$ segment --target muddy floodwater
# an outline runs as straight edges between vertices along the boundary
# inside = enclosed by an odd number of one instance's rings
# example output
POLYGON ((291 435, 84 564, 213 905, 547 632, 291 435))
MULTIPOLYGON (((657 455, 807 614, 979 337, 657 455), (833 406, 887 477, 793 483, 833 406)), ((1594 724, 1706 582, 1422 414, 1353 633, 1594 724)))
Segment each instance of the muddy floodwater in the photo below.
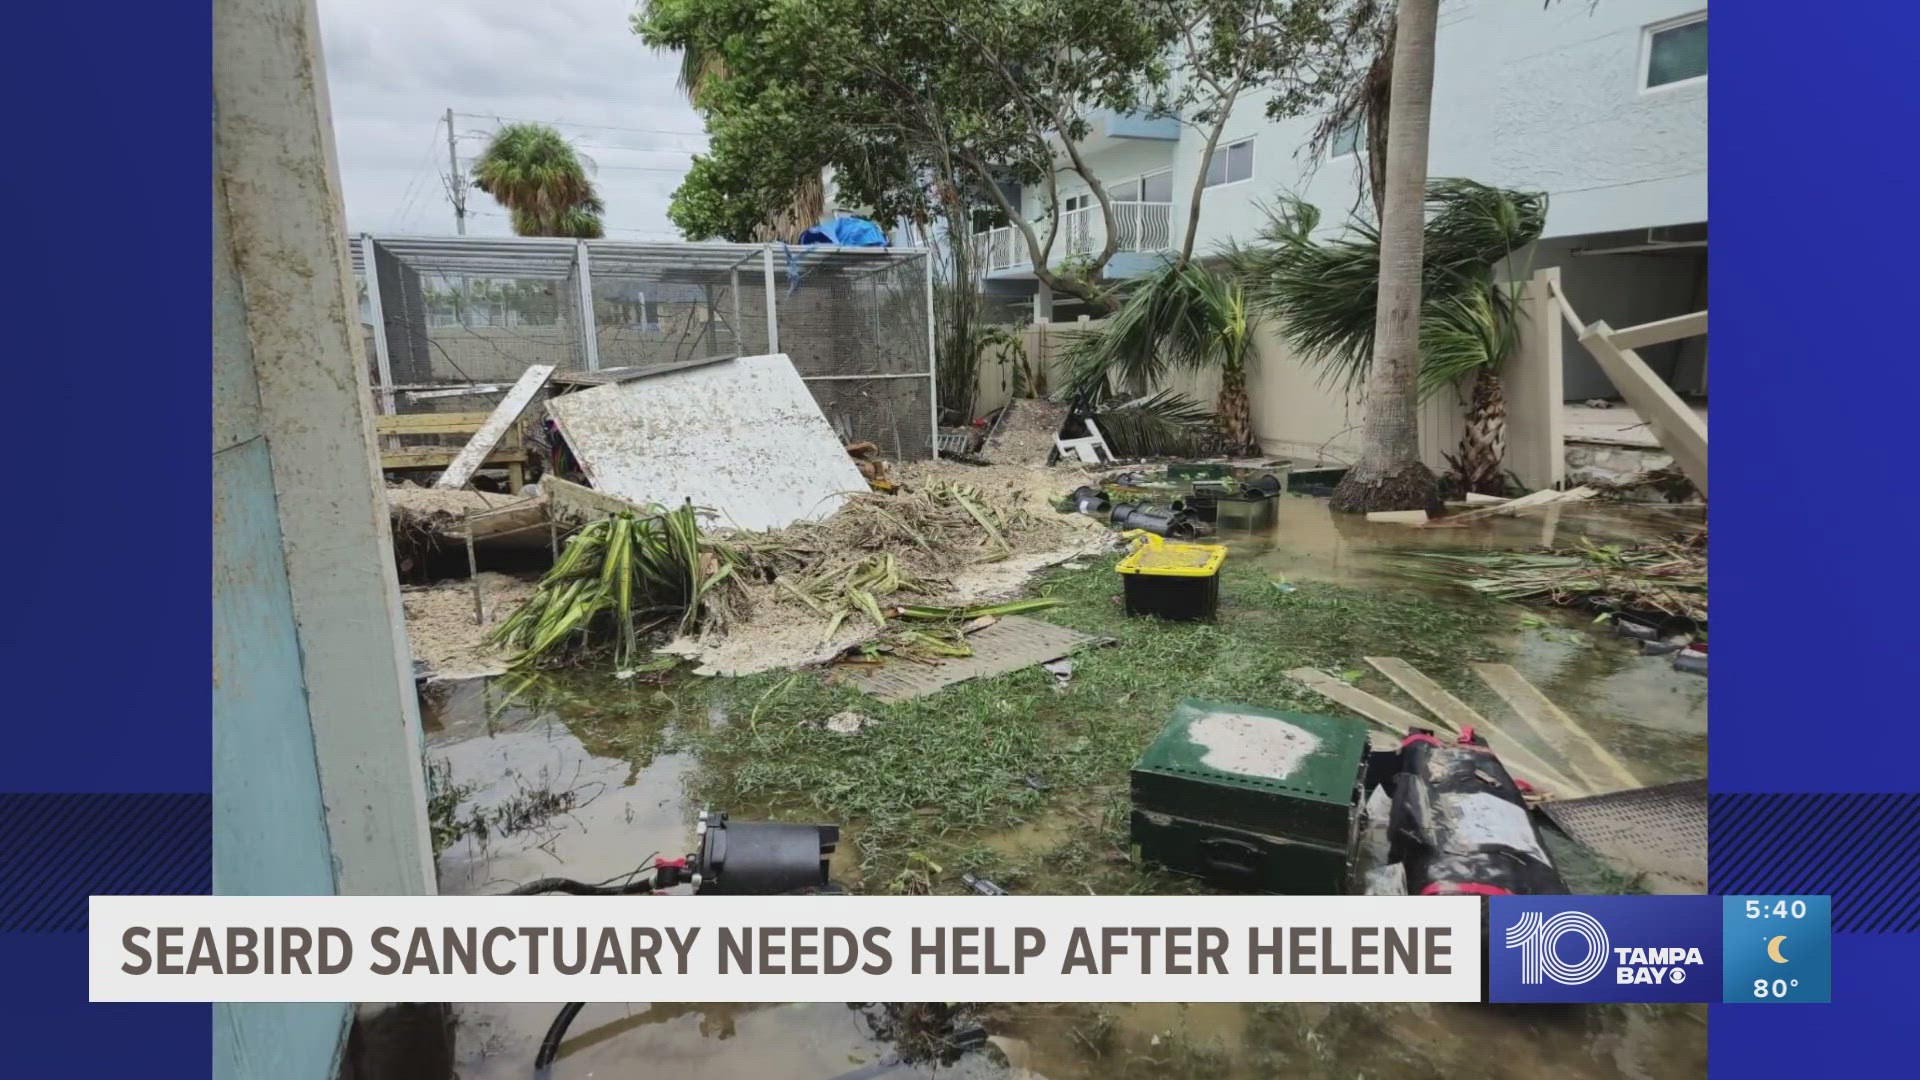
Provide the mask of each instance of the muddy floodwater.
MULTIPOLYGON (((1016 1077, 1025 1080, 1313 1077, 1663 1078, 1700 1076, 1706 1069, 1705 1006, 1556 1006, 1165 1004, 981 1007, 990 1045, 949 1065, 901 1064, 870 1010, 848 1004, 716 1005, 591 1004, 574 1020, 552 1078, 670 1076, 704 1080, 729 1078, 1016 1077)), ((532 878, 560 875, 591 882, 623 878, 658 854, 684 854, 693 842, 690 782, 702 763, 641 720, 611 724, 590 706, 501 707, 498 687, 482 679, 430 685, 422 692, 430 755, 467 816, 536 801, 539 792, 570 791, 569 808, 510 835, 456 839, 438 858, 443 893, 498 893, 532 878)), ((1515 607, 1512 625, 1490 643, 1503 658, 1582 723, 1646 784, 1704 776, 1707 750, 1707 683, 1594 628, 1586 616, 1515 607)), ((1587 505, 1445 530, 1369 524, 1331 515, 1321 499, 1289 497, 1271 532, 1223 538, 1233 555, 1272 574, 1277 587, 1310 580, 1377 588, 1446 588, 1409 578, 1395 552, 1404 548, 1524 548, 1588 537, 1601 542, 1629 541, 1687 524, 1684 514, 1657 508, 1587 505)), ((555 1005, 482 1004, 459 1006, 458 1071, 463 1080, 525 1079, 555 1005)), ((1013 856, 1042 854, 1084 826, 1064 811, 988 838, 985 845, 1013 856)), ((850 839, 835 860, 835 878, 858 881, 851 850, 861 823, 843 821, 850 839)), ((1498 699, 1458 688, 1469 704, 1494 716, 1498 699)), ((1386 697, 1390 685, 1362 680, 1360 685, 1386 697)))

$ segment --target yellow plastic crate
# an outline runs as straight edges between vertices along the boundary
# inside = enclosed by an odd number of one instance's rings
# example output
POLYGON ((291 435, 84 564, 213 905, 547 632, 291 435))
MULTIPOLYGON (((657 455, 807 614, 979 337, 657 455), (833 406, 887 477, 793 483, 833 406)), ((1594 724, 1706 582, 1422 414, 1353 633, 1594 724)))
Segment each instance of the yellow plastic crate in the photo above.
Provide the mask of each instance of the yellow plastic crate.
POLYGON ((1224 546, 1168 542, 1157 535, 1134 530, 1135 549, 1116 566, 1124 581, 1126 610, 1128 615, 1150 615, 1177 621, 1201 621, 1214 619, 1218 605, 1218 573, 1228 553, 1224 546))

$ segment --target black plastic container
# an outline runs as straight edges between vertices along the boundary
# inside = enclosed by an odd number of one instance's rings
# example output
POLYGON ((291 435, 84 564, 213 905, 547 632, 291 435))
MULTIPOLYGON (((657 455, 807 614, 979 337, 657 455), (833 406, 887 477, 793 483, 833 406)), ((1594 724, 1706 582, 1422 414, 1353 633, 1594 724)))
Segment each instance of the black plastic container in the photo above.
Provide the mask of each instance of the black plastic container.
POLYGON ((1129 616, 1148 615, 1175 621, 1209 621, 1216 616, 1219 598, 1218 575, 1226 554, 1225 549, 1214 545, 1176 544, 1148 542, 1121 561, 1116 568, 1124 581, 1125 610, 1129 616))

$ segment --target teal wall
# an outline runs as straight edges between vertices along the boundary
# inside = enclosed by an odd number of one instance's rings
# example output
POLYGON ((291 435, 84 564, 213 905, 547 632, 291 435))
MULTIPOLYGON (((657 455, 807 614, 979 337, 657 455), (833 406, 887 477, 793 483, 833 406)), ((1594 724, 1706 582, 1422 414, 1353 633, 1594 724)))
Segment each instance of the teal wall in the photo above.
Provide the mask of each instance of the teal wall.
MULTIPOLYGON (((259 401, 241 298, 227 246, 224 206, 216 194, 214 221, 214 495, 213 806, 215 894, 273 895, 332 894, 335 881, 278 514, 268 441, 260 428, 259 401)), ((332 1080, 351 1006, 337 1004, 221 1004, 214 1007, 213 1055, 215 1080, 332 1080)))

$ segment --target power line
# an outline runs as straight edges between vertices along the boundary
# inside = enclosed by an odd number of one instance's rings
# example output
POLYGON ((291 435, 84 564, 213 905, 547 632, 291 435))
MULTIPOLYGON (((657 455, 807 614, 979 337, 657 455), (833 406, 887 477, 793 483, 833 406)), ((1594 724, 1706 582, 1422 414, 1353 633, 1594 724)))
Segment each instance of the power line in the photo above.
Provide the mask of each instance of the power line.
POLYGON ((394 223, 399 224, 404 222, 415 201, 425 190, 420 181, 423 170, 431 172, 431 161, 438 139, 440 120, 436 120, 431 130, 424 160, 410 172, 408 183, 401 194, 398 207, 393 216, 394 223))
MULTIPOLYGON (((697 153, 706 148, 658 147, 647 147, 585 142, 578 142, 571 144, 578 148, 625 152, 682 155, 689 155, 697 153)), ((457 138, 485 140, 491 137, 483 133, 474 132, 457 136, 457 138)))
POLYGON ((540 123, 548 125, 620 131, 645 134, 702 137, 706 137, 706 131, 679 131, 664 129, 650 129, 586 123, 555 119, 539 120, 488 113, 455 113, 457 115, 475 119, 489 119, 497 122, 540 123))

